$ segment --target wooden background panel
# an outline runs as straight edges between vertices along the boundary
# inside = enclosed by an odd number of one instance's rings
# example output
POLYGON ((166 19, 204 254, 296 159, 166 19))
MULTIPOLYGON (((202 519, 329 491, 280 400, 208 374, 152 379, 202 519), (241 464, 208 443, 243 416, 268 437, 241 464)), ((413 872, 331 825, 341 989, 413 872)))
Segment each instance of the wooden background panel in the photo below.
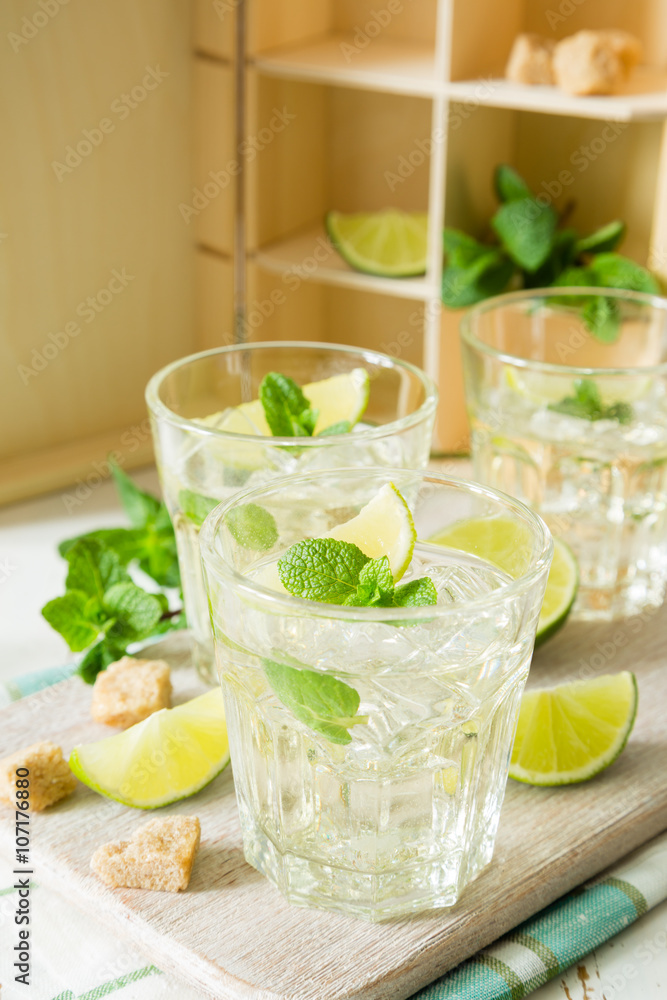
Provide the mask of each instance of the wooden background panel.
POLYGON ((194 20, 193 35, 193 42, 196 52, 227 60, 234 59, 235 41, 235 15, 239 0, 194 0, 193 15, 194 20))
POLYGON ((266 49, 294 44, 326 33, 331 23, 331 6, 339 0, 291 0, 287 3, 281 3, 276 0, 248 0, 248 52, 253 53, 266 49))
POLYGON ((189 224, 194 230, 199 244, 225 254, 233 254, 235 196, 237 173, 241 166, 235 147, 234 92, 234 72, 231 67, 207 58, 197 57, 194 64, 193 92, 194 104, 194 189, 189 201, 189 209, 182 210, 189 224))
POLYGON ((190 177, 190 8, 187 0, 114 0, 63 6, 40 28, 26 19, 26 7, 18 0, 9 0, 0 7, 0 35, 10 41, 0 62, 0 110, 6 154, 0 168, 0 279, 2 291, 0 309, 0 423, 9 430, 0 441, 0 459, 63 445, 139 421, 145 414, 143 391, 149 376, 163 364, 192 348, 192 234, 179 214, 178 204, 188 198, 190 177))
POLYGON ((632 32, 640 38, 644 46, 646 62, 653 65, 667 65, 667 7, 663 0, 637 0, 631 4, 626 0, 585 0, 585 3, 561 5, 550 0, 524 0, 523 30, 539 33, 547 37, 562 38, 584 29, 617 28, 632 32))
POLYGON ((329 202, 328 207, 347 212, 381 210, 390 206, 410 210, 427 211, 430 158, 418 144, 429 140, 432 129, 431 117, 432 101, 422 98, 341 88, 329 88, 328 95, 330 112, 329 151, 327 155, 329 202))
POLYGON ((366 32, 366 26, 376 22, 381 28, 383 37, 391 37, 406 41, 424 42, 434 44, 435 37, 438 0, 420 0, 416 3, 402 3, 396 14, 389 10, 386 3, 379 3, 372 0, 333 0, 333 30, 339 32, 353 33, 363 46, 365 34, 370 39, 369 44, 376 35, 372 26, 370 32, 366 32))
POLYGON ((327 207, 326 182, 328 167, 326 160, 326 145, 328 130, 326 88, 316 85, 263 77, 251 71, 248 83, 248 141, 254 143, 246 157, 248 172, 247 213, 247 236, 249 249, 283 237, 297 230, 320 222, 327 207))
POLYGON ((311 341, 326 340, 325 329, 327 303, 325 287, 317 282, 303 279, 298 274, 280 275, 265 271, 250 260, 247 271, 246 340, 251 341, 274 340, 302 340, 311 341))
POLYGON ((233 264, 231 259, 201 249, 197 254, 196 265, 196 310, 195 314, 196 350, 205 350, 234 343, 233 264))

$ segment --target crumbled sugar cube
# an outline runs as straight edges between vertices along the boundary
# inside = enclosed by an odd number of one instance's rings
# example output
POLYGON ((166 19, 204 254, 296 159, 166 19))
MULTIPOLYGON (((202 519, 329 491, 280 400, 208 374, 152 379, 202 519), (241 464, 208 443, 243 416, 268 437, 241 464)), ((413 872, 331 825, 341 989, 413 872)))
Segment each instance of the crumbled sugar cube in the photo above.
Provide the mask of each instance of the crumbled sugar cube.
POLYGON ((107 669, 98 674, 94 684, 91 713, 95 721, 122 728, 127 728, 143 720, 156 711, 170 707, 172 689, 168 664, 161 660, 141 660, 127 656, 109 665, 107 669))
MULTIPOLYGON (((39 812, 70 794, 76 786, 76 780, 63 756, 61 748, 49 741, 43 741, 20 750, 0 760, 0 800, 14 808, 17 800, 17 790, 28 790, 29 812, 39 812), (23 768, 27 769, 30 774, 17 776, 16 771, 23 768), (17 780, 27 780, 30 785, 17 787, 17 780)), ((21 794, 20 799, 25 800, 25 796, 21 794)))
POLYGON ((187 888, 200 839, 200 822, 196 816, 168 816, 149 821, 138 828, 129 841, 115 841, 100 846, 92 856, 90 867, 108 886, 146 889, 176 892, 187 888))
POLYGON ((555 43, 551 40, 532 33, 519 34, 515 39, 506 68, 506 78, 515 82, 530 85, 550 85, 554 83, 554 77, 552 59, 555 43))
POLYGON ((641 58, 641 45, 637 39, 625 32, 617 31, 581 31, 558 42, 554 54, 553 63, 556 82, 563 90, 575 95, 604 95, 613 93, 626 78, 631 70, 641 58))

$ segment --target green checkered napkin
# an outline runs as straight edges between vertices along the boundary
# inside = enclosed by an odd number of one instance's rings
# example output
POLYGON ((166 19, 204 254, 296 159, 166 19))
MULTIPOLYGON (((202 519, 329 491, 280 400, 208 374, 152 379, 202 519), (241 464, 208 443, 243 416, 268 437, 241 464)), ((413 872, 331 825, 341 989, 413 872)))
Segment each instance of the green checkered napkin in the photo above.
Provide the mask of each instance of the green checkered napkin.
MULTIPOLYGON (((413 996, 410 1000, 520 1000, 625 928, 648 910, 667 898, 667 832, 600 876, 559 900, 413 996)), ((74 666, 67 666, 30 674, 0 686, 0 705, 31 694, 72 675, 74 666)), ((153 974, 159 971, 151 966, 135 971, 141 979, 149 968, 153 974)), ((75 995, 67 991, 67 1000, 75 995)))

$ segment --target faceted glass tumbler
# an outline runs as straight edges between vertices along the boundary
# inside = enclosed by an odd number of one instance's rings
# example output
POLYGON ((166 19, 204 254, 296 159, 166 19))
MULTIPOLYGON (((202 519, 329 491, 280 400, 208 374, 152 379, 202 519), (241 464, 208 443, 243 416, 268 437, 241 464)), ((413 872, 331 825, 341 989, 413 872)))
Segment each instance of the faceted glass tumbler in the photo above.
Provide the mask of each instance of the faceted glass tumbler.
POLYGON ((462 890, 491 860, 522 692, 527 675, 552 552, 551 536, 541 519, 519 502, 490 489, 437 474, 395 469, 348 469, 284 478, 234 497, 211 512, 202 530, 201 544, 246 859, 276 885, 291 903, 328 908, 376 921, 454 904, 462 890), (390 481, 408 502, 420 538, 402 582, 428 575, 439 593, 437 605, 422 607, 349 607, 294 598, 280 587, 276 562, 285 549, 302 539, 320 537, 357 514, 390 481), (452 525, 471 520, 482 525, 482 536, 497 529, 516 540, 510 565, 501 570, 476 555, 427 541, 452 525), (306 708, 294 707, 304 686, 327 700, 329 716, 348 718, 348 725, 323 726, 308 694, 306 708), (255 538, 238 527, 252 522, 262 526, 255 538), (352 724, 348 714, 359 704, 352 724))
POLYGON ((157 463, 164 497, 174 525, 187 619, 193 632, 195 662, 204 679, 213 684, 217 682, 213 666, 213 645, 199 552, 199 531, 205 516, 216 503, 244 489, 282 475, 338 466, 398 466, 423 468, 428 461, 438 393, 429 377, 412 365, 377 352, 338 345, 302 342, 260 342, 217 349, 181 359, 158 372, 148 384, 146 396, 151 418, 157 463), (261 437, 248 433, 230 433, 205 422, 212 415, 256 399, 261 381, 268 372, 279 372, 292 378, 301 386, 347 372, 363 367, 370 375, 370 391, 367 409, 351 433, 310 437, 261 437))
POLYGON ((553 533, 569 545, 579 563, 580 583, 573 616, 585 619, 612 620, 662 604, 667 582, 667 299, 607 288, 570 288, 523 291, 493 298, 472 309, 461 323, 466 397, 472 429, 472 451, 475 475, 480 481, 514 495, 539 511, 553 533))

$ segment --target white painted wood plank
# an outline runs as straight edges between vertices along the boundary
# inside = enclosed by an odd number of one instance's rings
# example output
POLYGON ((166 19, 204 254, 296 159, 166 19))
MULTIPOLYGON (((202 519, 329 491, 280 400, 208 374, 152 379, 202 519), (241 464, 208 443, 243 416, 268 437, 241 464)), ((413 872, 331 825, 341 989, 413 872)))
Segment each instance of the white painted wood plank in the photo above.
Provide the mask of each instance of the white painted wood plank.
MULTIPOLYGON (((578 675, 582 669, 636 670, 640 692, 639 716, 626 751, 613 767, 588 784, 562 789, 537 789, 509 782, 494 859, 454 908, 376 925, 326 912, 289 906, 269 883, 245 863, 230 772, 226 772, 199 795, 167 810, 176 813, 196 813, 202 822, 202 846, 188 891, 175 896, 136 890, 108 890, 88 871, 89 859, 98 843, 128 836, 146 816, 102 798, 81 785, 70 799, 33 818, 32 852, 37 880, 56 884, 72 901, 104 918, 116 932, 126 934, 162 968, 179 974, 215 997, 236 1000, 402 1000, 534 912, 667 827, 667 732, 663 722, 667 683, 663 660, 667 610, 612 626, 572 624, 535 656, 530 683, 543 684, 578 675), (603 668, 596 668, 595 651, 603 658, 603 668), (606 659, 600 648, 614 651, 606 659), (620 633, 627 644, 615 643, 620 633)), ((0 756, 39 737, 57 740, 67 753, 74 743, 98 738, 108 730, 88 720, 90 689, 74 678, 20 702, 0 712, 0 756)), ((174 671, 178 700, 196 694, 200 685, 189 667, 174 671)), ((13 814, 3 808, 0 817, 0 842, 7 851, 13 846, 13 814)), ((184 655, 177 642, 174 654, 180 663, 184 655)))

